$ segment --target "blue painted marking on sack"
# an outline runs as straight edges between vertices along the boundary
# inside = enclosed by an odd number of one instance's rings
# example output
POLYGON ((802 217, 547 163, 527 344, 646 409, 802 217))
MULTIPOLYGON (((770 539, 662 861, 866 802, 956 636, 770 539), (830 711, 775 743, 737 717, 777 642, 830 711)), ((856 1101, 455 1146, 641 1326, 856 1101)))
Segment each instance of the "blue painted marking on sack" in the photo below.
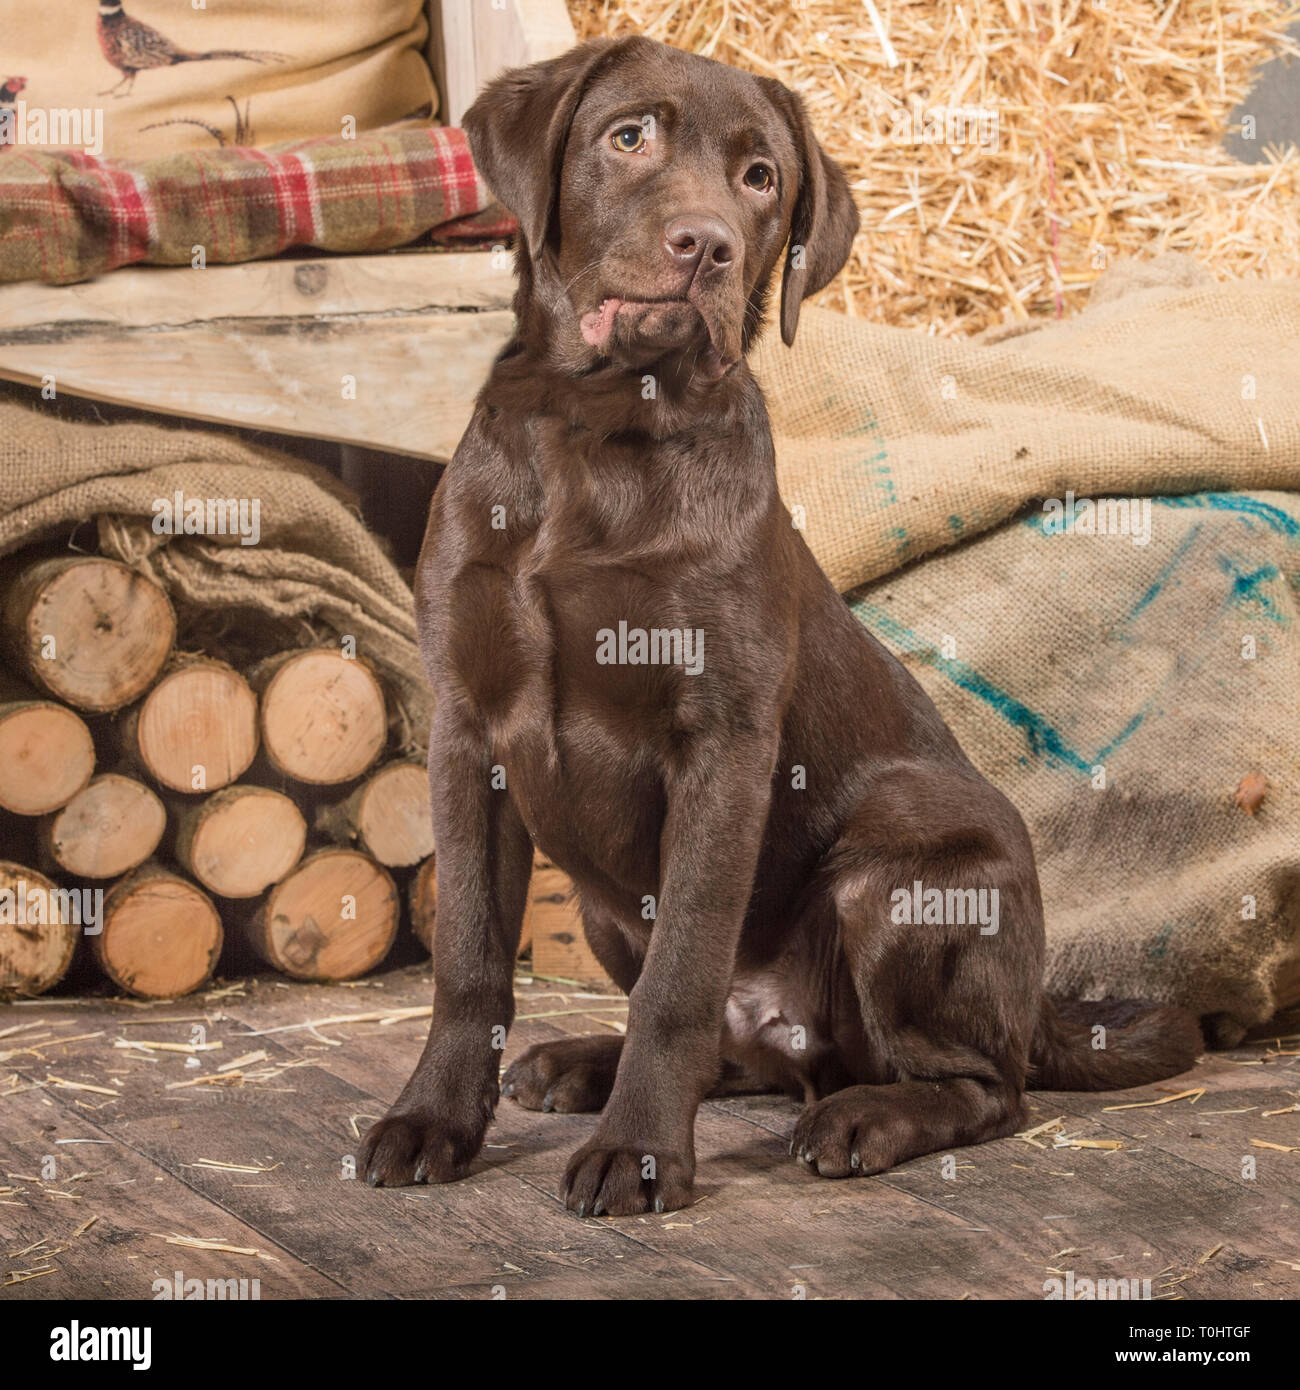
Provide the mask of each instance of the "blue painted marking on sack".
POLYGON ((1104 763, 1107 757, 1126 742, 1146 718, 1152 706, 1152 701, 1147 701, 1143 706, 1130 720, 1117 736, 1099 750, 1095 757, 1095 764, 1104 763))
POLYGON ((1168 941, 1174 930, 1174 924, 1165 921, 1147 950, 1147 955, 1158 960, 1166 954, 1168 941))
MULTIPOLYGON (((1023 731, 1032 754, 1087 775, 1128 740, 1144 722, 1154 706, 1154 699, 1147 701, 1114 738, 1089 759, 1070 745, 1061 730, 966 663, 941 656, 933 645, 887 611, 862 599, 850 600, 850 607, 860 621, 889 642, 945 675, 951 682, 987 704, 1008 724, 1023 731)), ((1212 510, 1236 514, 1247 523, 1257 520, 1289 539, 1300 539, 1300 521, 1278 507, 1241 494, 1203 493, 1190 495, 1152 497, 1153 504, 1184 509, 1212 510)), ((1285 625, 1290 620, 1260 587, 1281 577, 1278 567, 1269 565, 1246 571, 1225 556, 1219 559, 1220 568, 1234 580, 1226 602, 1237 607, 1261 605, 1267 618, 1285 625)), ((1124 622, 1145 610, 1160 595, 1204 528, 1198 523, 1177 545, 1173 553, 1124 622)), ((1021 522, 1047 536, 1061 533, 1044 530, 1045 513, 1029 512, 1021 522)), ((1164 941, 1174 928, 1167 924, 1151 953, 1164 954, 1164 941)), ((888 534, 904 541, 903 549, 912 545, 901 526, 888 534)), ((956 534, 964 528, 960 517, 949 516, 949 525, 956 534)))
POLYGON ((878 451, 859 460, 858 467, 867 470, 872 479, 871 486, 881 507, 896 505, 899 499, 891 468, 887 462, 888 452, 882 431, 874 414, 868 412, 862 423, 847 432, 847 437, 869 436, 878 447, 878 451))
POLYGON ((1243 494, 1211 492, 1184 496, 1158 496, 1150 499, 1157 505, 1183 509, 1199 508, 1229 512, 1262 520, 1270 529, 1291 539, 1300 539, 1300 521, 1280 508, 1243 494))
MULTIPOLYGON (((1058 760, 1080 772, 1090 774, 1095 761, 1086 759, 1067 744, 1062 734, 1044 718, 989 681, 966 663, 943 657, 928 642, 889 613, 863 600, 850 603, 851 609, 865 625, 944 674, 957 685, 988 704, 1008 723, 1023 731, 1034 754, 1058 760)), ((1127 738, 1132 731, 1131 727, 1120 738, 1127 738)))
MULTIPOLYGON (((1208 492, 1181 496, 1167 495, 1152 496, 1150 500, 1153 505, 1184 510, 1211 510, 1235 514, 1246 520, 1255 519, 1263 522, 1273 531, 1294 540, 1300 539, 1300 520, 1278 507, 1245 494, 1208 492)), ((1029 511, 1022 519, 1022 523, 1045 536, 1056 536, 1066 533, 1045 528, 1046 514, 1041 509, 1029 511)))
POLYGON ((1269 564, 1253 570, 1241 569, 1235 556, 1221 555, 1218 562, 1220 569, 1232 578, 1232 585, 1226 602, 1233 607, 1257 609, 1260 616, 1272 622, 1285 626, 1289 625, 1289 619, 1266 593, 1261 592, 1261 586, 1281 577, 1277 566, 1269 564))
POLYGON ((948 677, 955 684, 985 703, 1010 725, 1023 731, 1032 754, 1063 764, 1084 775, 1091 775, 1093 768, 1119 749, 1144 722, 1151 711, 1153 701, 1146 702, 1117 735, 1089 758, 1069 745, 1064 735, 1045 718, 983 676, 967 663, 941 656, 932 645, 890 613, 864 600, 850 601, 850 607, 859 620, 892 643, 948 677))
POLYGON ((1145 609, 1159 595, 1194 543, 1201 532, 1204 523, 1198 523, 1177 545, 1171 557, 1162 568, 1156 578, 1134 607, 1125 621, 1130 620, 1145 609))

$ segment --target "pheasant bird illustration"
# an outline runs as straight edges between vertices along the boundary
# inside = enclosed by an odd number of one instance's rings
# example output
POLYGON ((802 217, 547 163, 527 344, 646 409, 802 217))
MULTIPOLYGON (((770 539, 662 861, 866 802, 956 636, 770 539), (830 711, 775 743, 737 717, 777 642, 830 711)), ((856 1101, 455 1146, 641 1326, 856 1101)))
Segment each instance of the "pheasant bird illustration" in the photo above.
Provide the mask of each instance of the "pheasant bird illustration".
POLYGON ((206 51, 191 51, 180 48, 156 29, 126 14, 120 0, 98 0, 98 33, 101 49, 108 62, 122 73, 121 81, 99 95, 129 95, 139 71, 199 61, 232 60, 261 63, 283 61, 286 55, 256 50, 217 49, 206 51))
MULTIPOLYGON (((26 78, 19 76, 10 76, 0 83, 0 112, 5 108, 12 108, 20 94, 26 87, 26 78)), ((0 153, 4 153, 14 142, 12 123, 15 117, 11 111, 8 121, 0 114, 0 153)))

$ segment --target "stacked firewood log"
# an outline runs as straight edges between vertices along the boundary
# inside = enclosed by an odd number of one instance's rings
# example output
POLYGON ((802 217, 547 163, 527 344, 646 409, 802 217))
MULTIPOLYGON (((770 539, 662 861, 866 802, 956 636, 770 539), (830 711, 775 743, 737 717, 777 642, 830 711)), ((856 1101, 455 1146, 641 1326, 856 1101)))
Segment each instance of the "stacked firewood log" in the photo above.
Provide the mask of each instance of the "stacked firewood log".
MULTIPOLYGON (((436 924, 435 860, 427 774, 423 762, 394 753, 385 690, 363 655, 319 645, 244 660, 248 644, 230 642, 240 661, 177 645, 177 617, 166 592, 153 581, 112 558, 80 555, 9 559, 0 602, 0 993, 40 994, 65 976, 84 937, 85 955, 120 989, 141 998, 175 998, 205 984, 227 948, 297 979, 339 981, 361 976, 386 958, 403 924, 428 951, 436 924)), ((540 867, 526 931, 540 918, 546 940, 562 947, 582 938, 576 910, 547 865, 540 867)))

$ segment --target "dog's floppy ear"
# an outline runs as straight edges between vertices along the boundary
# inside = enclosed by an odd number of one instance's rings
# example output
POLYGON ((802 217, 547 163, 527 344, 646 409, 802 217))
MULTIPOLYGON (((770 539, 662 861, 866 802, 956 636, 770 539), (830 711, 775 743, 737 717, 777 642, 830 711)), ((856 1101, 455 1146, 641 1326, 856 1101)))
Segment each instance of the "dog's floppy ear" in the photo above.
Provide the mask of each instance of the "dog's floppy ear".
POLYGON ((780 320, 783 340, 787 346, 793 345, 802 301, 826 286, 846 263, 859 225, 859 216, 841 167, 824 152, 817 140, 801 98, 774 78, 760 79, 777 108, 789 125, 799 159, 799 183, 794 206, 782 287, 780 320))
POLYGON ((531 257, 537 258, 543 248, 558 192, 560 171, 569 129, 586 84, 601 65, 629 44, 629 40, 596 39, 574 48, 559 57, 507 71, 488 85, 465 114, 463 121, 474 162, 494 195, 518 220, 531 257))

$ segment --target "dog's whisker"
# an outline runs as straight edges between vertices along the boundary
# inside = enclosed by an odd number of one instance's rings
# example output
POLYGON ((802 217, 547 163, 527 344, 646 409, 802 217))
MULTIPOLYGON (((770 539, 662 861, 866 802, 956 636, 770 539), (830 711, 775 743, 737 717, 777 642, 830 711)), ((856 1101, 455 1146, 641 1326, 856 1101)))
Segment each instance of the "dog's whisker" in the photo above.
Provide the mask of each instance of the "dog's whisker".
POLYGON ((564 297, 568 297, 574 285, 586 275, 600 269, 601 262, 598 260, 592 262, 580 271, 562 288, 561 293, 564 297))

